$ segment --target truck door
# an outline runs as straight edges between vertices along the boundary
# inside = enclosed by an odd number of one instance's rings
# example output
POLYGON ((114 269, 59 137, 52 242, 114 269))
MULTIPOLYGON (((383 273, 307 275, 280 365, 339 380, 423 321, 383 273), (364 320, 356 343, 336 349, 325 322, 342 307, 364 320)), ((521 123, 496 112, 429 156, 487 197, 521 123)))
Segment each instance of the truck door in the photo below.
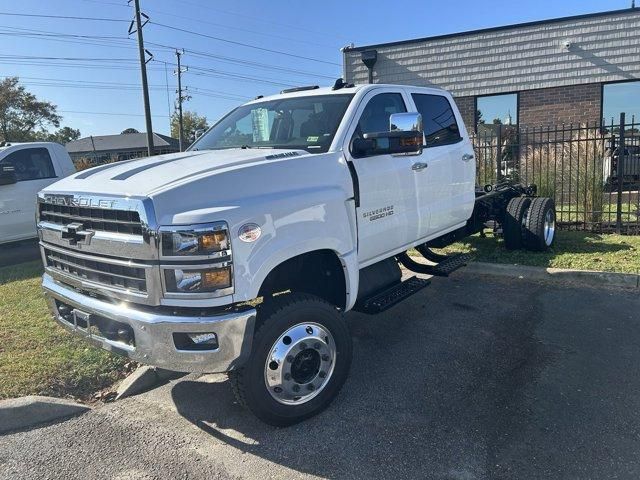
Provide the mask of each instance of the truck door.
POLYGON ((422 155, 411 158, 423 168, 414 169, 420 219, 418 238, 434 236, 464 222, 470 217, 475 201, 475 162, 472 148, 466 136, 464 128, 460 129, 461 119, 456 117, 456 110, 449 98, 441 94, 412 93, 411 97, 418 112, 422 114, 425 139, 425 146, 422 155))
POLYGON ((378 155, 355 158, 349 148, 354 137, 389 130, 389 118, 391 114, 406 112, 406 98, 398 91, 386 91, 382 89, 377 89, 368 93, 361 103, 347 134, 344 151, 356 172, 359 188, 359 205, 356 210, 357 215, 359 260, 361 264, 372 261, 415 240, 417 231, 417 207, 411 167, 414 160, 406 156, 378 155))
POLYGON ((35 217, 36 200, 37 192, 53 182, 57 175, 48 149, 44 147, 16 149, 0 159, 0 166, 13 166, 18 183, 0 186, 0 241, 16 241, 36 236, 35 217))

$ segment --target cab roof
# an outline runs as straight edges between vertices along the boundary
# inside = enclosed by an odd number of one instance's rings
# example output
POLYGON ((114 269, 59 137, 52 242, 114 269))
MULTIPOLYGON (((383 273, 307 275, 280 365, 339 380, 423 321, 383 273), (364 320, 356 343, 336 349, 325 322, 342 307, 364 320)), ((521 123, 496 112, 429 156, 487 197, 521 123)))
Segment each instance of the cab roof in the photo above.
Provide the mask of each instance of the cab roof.
POLYGON ((443 90, 438 87, 426 87, 396 84, 360 84, 349 87, 349 86, 334 90, 332 87, 326 87, 303 89, 296 91, 286 93, 282 93, 260 97, 246 103, 249 104, 267 101, 289 98, 330 95, 337 95, 352 94, 377 88, 398 88, 402 89, 406 88, 417 89, 428 91, 442 92, 443 90))

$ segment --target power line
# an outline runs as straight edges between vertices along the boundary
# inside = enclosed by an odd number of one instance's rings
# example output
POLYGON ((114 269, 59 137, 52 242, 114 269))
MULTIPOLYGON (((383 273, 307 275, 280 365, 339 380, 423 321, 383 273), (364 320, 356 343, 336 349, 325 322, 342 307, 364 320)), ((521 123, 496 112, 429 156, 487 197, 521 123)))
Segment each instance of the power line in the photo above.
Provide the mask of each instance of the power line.
POLYGON ((0 16, 9 16, 26 17, 41 18, 60 19, 73 20, 94 21, 117 22, 122 22, 129 23, 129 20, 117 19, 113 18, 93 17, 69 16, 55 15, 33 14, 18 13, 8 12, 0 12, 0 16))
MULTIPOLYGON (((130 116, 143 117, 145 114, 122 113, 112 112, 104 112, 86 111, 64 110, 58 110, 58 112, 65 113, 85 114, 98 115, 121 116, 130 116)), ((165 115, 151 115, 154 117, 169 118, 169 116, 165 115)))
MULTIPOLYGON (((240 59, 236 57, 231 57, 185 48, 185 52, 197 57, 208 58, 224 62, 250 67, 255 67, 298 74, 300 75, 325 78, 334 80, 335 76, 331 76, 318 73, 284 67, 275 65, 240 59)), ((148 42, 149 45, 170 49, 175 49, 173 47, 163 44, 148 42)))
POLYGON ((158 26, 168 29, 202 37, 214 40, 245 47, 267 52, 315 62, 332 65, 341 66, 341 64, 304 56, 258 46, 242 42, 235 41, 198 32, 151 21, 152 24, 158 26))
MULTIPOLYGON (((213 11, 228 15, 246 18, 263 23, 268 23, 270 26, 277 25, 288 28, 303 31, 317 35, 324 36, 328 35, 326 31, 317 31, 310 29, 301 27, 297 25, 275 22, 270 19, 261 18, 239 13, 218 9, 212 8, 208 5, 204 5, 184 0, 173 0, 181 3, 194 6, 200 8, 204 8, 209 11, 213 11)), ((341 37, 347 40, 347 37, 332 32, 332 37, 341 37)))
MULTIPOLYGON (((66 34, 62 34, 53 32, 47 33, 30 31, 24 32, 4 32, 0 31, 0 35, 17 36, 23 36, 40 40, 57 41, 107 47, 110 48, 122 48, 133 49, 138 48, 131 44, 127 45, 114 43, 119 40, 126 43, 130 43, 130 39, 113 36, 101 36, 66 34), (98 41, 108 43, 99 43, 85 40, 94 39, 98 41)), ((248 68, 258 68, 289 73, 316 78, 324 78, 333 80, 336 76, 326 75, 318 73, 284 67, 226 56, 220 55, 189 49, 183 49, 188 53, 194 56, 237 65, 248 68)), ((168 45, 152 42, 146 42, 147 45, 173 51, 177 48, 168 45)))
POLYGON ((334 48, 339 48, 333 45, 320 44, 316 42, 278 35, 270 33, 259 32, 259 31, 216 23, 192 17, 177 15, 176 14, 153 9, 145 9, 149 12, 164 16, 168 16, 172 18, 177 18, 186 20, 211 26, 225 28, 242 32, 248 33, 285 40, 292 42, 302 43, 316 46, 334 48))
POLYGON ((136 62, 136 60, 128 58, 108 58, 86 57, 63 57, 43 56, 21 55, 0 55, 0 58, 13 59, 19 59, 42 60, 53 60, 76 61, 103 61, 126 62, 136 62))

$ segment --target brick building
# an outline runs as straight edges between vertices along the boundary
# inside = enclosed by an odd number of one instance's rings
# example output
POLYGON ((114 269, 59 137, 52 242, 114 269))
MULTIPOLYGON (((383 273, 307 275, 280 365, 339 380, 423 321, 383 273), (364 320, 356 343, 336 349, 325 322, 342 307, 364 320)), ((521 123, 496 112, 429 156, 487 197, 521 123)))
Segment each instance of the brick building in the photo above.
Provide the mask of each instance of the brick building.
POLYGON ((479 124, 509 123, 527 127, 549 125, 596 123, 603 119, 608 123, 622 111, 640 121, 640 7, 621 10, 562 18, 383 44, 343 48, 343 75, 346 81, 356 83, 392 83, 442 87, 452 92, 470 130, 476 129, 479 124))

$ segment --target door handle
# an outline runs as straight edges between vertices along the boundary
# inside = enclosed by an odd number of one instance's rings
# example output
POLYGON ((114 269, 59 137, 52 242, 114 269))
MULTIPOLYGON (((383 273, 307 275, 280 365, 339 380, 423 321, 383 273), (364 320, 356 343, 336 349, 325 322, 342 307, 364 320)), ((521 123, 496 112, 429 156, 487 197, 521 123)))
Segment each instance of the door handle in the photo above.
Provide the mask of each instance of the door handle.
POLYGON ((466 162, 466 161, 470 161, 470 160, 474 159, 474 155, 473 154, 469 154, 467 153, 462 155, 462 160, 466 162))
POLYGON ((413 171, 420 171, 428 167, 428 163, 418 162, 416 163, 414 163, 411 168, 412 168, 413 171))

